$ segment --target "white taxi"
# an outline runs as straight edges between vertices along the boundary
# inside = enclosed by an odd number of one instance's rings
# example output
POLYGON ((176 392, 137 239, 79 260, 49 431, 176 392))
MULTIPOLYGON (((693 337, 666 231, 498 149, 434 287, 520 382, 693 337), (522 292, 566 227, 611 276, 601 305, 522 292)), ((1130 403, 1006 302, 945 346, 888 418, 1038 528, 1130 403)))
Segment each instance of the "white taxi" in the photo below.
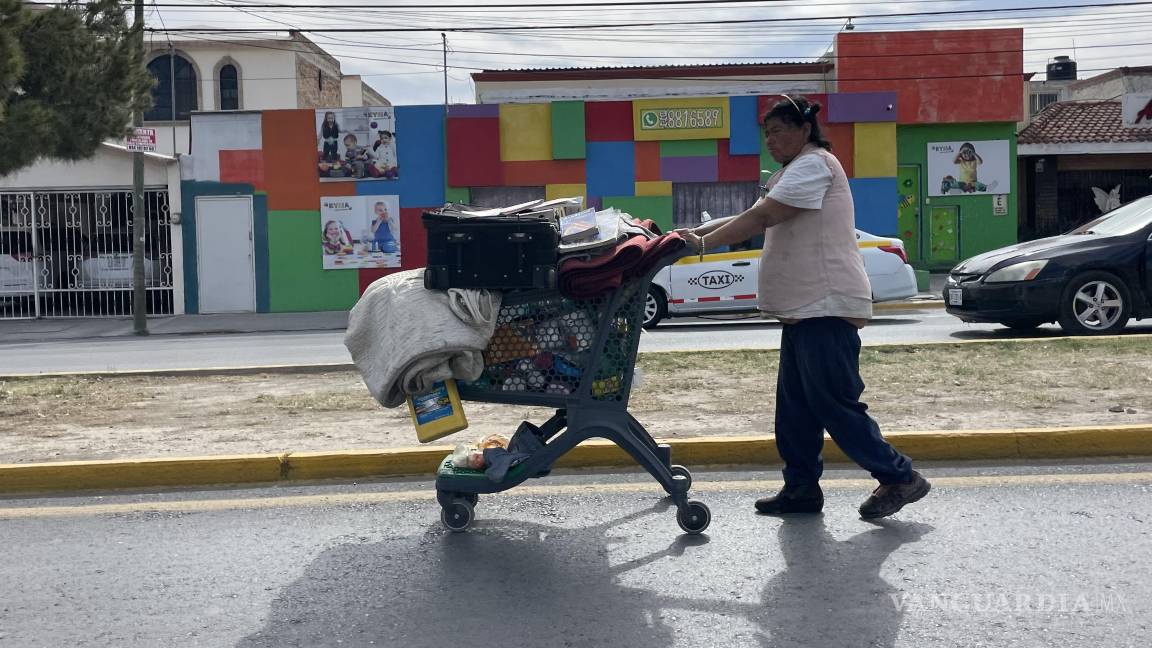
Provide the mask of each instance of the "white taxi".
MULTIPOLYGON (((706 254, 702 261, 693 255, 661 270, 655 275, 646 300, 643 327, 651 329, 665 318, 731 313, 754 312, 758 309, 757 277, 761 251, 757 249, 706 254)), ((918 292, 914 270, 908 263, 903 244, 899 239, 880 237, 856 230, 858 245, 872 289, 874 302, 894 301, 915 296, 918 292)))

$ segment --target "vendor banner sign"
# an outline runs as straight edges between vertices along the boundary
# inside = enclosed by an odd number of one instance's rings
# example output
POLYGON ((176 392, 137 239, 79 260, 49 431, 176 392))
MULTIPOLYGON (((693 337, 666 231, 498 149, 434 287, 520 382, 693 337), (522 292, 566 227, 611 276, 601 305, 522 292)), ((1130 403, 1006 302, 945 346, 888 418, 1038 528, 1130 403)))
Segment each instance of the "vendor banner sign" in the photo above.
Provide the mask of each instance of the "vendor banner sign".
POLYGON ((320 212, 323 268, 328 269, 368 268, 392 268, 401 267, 399 195, 376 195, 372 196, 354 196, 322 197, 320 212))
POLYGON ((725 97, 668 99, 646 99, 633 101, 634 137, 636 141, 715 139, 725 139, 729 137, 730 127, 729 100, 725 97))
POLYGON ((396 131, 394 109, 390 107, 363 107, 359 108, 337 108, 316 110, 315 117, 317 144, 317 166, 321 182, 371 179, 390 180, 399 178, 396 144, 396 131))
POLYGON ((931 143, 927 144, 927 167, 929 196, 976 194, 994 195, 1011 193, 1011 163, 1009 140, 992 140, 990 141, 948 142, 931 143))

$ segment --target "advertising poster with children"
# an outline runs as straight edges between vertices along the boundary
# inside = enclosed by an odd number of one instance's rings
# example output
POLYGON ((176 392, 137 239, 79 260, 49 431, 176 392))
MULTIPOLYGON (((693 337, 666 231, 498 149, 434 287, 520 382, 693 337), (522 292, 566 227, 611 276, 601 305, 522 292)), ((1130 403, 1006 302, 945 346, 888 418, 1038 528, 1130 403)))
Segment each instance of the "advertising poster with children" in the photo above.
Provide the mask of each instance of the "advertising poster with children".
POLYGON ((393 107, 364 107, 360 108, 344 108, 318 109, 315 114, 318 174, 321 181, 338 181, 376 179, 383 180, 397 179, 399 171, 396 150, 396 133, 393 107))
POLYGON ((321 197, 321 234, 323 269, 375 268, 392 268, 401 266, 399 207, 399 195, 369 196, 321 197))
POLYGON ((1011 193, 1010 150, 1008 140, 929 143, 927 149, 927 167, 929 196, 937 196, 974 194, 995 195, 1011 193))

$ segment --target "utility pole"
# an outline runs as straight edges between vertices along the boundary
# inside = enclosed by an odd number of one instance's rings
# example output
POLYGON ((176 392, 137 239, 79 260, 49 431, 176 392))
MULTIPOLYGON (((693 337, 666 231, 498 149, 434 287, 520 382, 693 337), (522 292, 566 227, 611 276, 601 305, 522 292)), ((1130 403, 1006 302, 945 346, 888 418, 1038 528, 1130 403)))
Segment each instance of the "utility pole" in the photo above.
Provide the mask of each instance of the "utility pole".
MULTIPOLYGON (((136 150, 133 154, 133 185, 132 216, 133 230, 132 234, 133 246, 133 309, 134 329, 135 335, 147 335, 147 296, 144 264, 145 224, 146 219, 143 190, 144 180, 144 153, 136 150)), ((144 46, 144 7, 143 0, 134 0, 134 23, 139 29, 137 44, 138 50, 137 55, 139 64, 143 66, 145 53, 144 46)), ((133 115, 133 129, 143 126, 143 112, 137 108, 133 115)))
POLYGON ((446 111, 449 103, 448 86, 447 61, 447 43, 446 34, 441 32, 443 47, 443 70, 444 92, 444 103, 446 111))

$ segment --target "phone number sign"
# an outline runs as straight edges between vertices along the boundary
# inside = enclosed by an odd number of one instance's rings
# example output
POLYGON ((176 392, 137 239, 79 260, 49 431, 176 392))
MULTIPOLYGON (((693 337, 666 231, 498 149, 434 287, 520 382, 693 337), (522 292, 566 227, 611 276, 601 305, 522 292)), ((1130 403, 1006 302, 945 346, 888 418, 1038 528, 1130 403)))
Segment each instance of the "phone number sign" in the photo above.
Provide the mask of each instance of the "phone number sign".
POLYGON ((634 126, 634 136, 637 141, 691 139, 721 139, 729 137, 729 122, 728 101, 724 98, 703 98, 697 99, 633 100, 634 126))

